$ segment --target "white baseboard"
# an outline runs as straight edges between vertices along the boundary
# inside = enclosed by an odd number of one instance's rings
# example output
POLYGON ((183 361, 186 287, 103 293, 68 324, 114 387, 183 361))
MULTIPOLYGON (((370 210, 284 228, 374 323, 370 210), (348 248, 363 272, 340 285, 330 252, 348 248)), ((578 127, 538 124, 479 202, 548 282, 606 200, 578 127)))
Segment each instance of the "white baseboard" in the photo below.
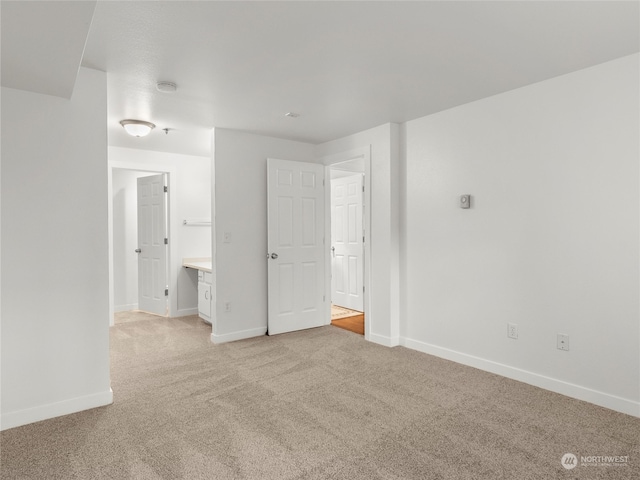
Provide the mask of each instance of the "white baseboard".
POLYGON ((389 337, 371 333, 368 336, 367 340, 377 344, 389 347, 392 347, 400 345, 400 337, 389 337))
POLYGON ((114 306, 114 313, 129 311, 138 310, 138 304, 136 303, 134 304, 122 305, 118 305, 114 306))
POLYGON ((250 338, 266 335, 267 330, 266 326, 258 328, 234 332, 226 334, 218 335, 214 333, 211 334, 211 342, 215 344, 219 344, 250 338))
POLYGON ((185 309, 181 309, 177 310, 175 315, 174 318, 189 316, 198 314, 198 309, 199 308, 195 307, 193 308, 185 309))
POLYGON ((502 376, 587 402, 640 418, 640 402, 626 399, 542 375, 448 349, 423 342, 401 337, 400 344, 408 348, 449 360, 502 376))
POLYGON ((17 411, 5 413, 0 416, 0 430, 5 430, 40 421, 107 405, 113 403, 113 393, 110 388, 109 391, 85 396, 54 403, 17 411))

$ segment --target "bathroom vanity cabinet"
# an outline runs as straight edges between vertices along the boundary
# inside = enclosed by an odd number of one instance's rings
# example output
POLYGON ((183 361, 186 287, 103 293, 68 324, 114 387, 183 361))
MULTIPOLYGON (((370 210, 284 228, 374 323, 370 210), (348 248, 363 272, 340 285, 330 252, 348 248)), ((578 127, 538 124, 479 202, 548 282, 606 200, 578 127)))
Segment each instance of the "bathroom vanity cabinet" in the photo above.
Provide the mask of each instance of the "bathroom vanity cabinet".
POLYGON ((212 280, 212 273, 201 270, 198 270, 198 308, 199 316, 209 323, 211 323, 211 317, 213 294, 214 290, 212 280))
POLYGON ((211 325, 212 313, 215 307, 215 288, 213 280, 212 267, 212 263, 211 258, 194 258, 186 259, 183 260, 183 267, 195 269, 198 271, 198 316, 211 325))

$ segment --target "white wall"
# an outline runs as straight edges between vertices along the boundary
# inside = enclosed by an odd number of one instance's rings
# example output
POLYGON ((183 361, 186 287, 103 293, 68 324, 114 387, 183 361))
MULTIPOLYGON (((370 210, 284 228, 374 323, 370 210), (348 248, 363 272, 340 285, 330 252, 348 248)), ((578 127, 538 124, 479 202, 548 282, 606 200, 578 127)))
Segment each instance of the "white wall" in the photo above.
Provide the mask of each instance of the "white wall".
POLYGON ((3 429, 111 403, 112 399, 109 376, 107 183, 106 74, 81 67, 71 100, 2 88, 2 144, 1 225, 2 229, 1 382, 1 425, 3 429))
POLYGON ((137 233, 129 231, 124 238, 119 232, 124 222, 128 222, 128 229, 136 228, 137 222, 136 178, 156 172, 169 172, 170 234, 170 316, 183 316, 197 313, 197 271, 181 267, 183 258, 212 257, 211 248, 212 228, 208 226, 190 226, 182 224, 185 219, 211 219, 211 158, 118 147, 109 147, 109 164, 112 168, 112 179, 111 186, 114 201, 112 214, 113 230, 113 301, 115 310, 137 298, 137 279, 134 283, 131 276, 127 282, 126 297, 121 296, 122 290, 119 284, 125 272, 137 267, 137 259, 130 257, 136 247, 130 241, 137 239, 137 233), (128 202, 125 208, 131 215, 123 216, 116 203, 118 191, 122 192, 121 199, 128 202), (132 169, 130 174, 123 173, 123 169, 132 169), (132 173, 144 169, 143 173, 132 173))
POLYGON ((400 318, 399 312, 400 276, 399 250, 400 246, 400 189, 401 183, 399 165, 400 141, 400 129, 398 124, 386 124, 375 128, 317 146, 316 155, 320 158, 331 156, 365 147, 370 147, 371 163, 370 177, 371 193, 371 224, 370 228, 371 242, 369 246, 371 257, 371 291, 368 295, 371 300, 371 311, 367 312, 367 320, 370 331, 369 339, 374 342, 390 346, 398 345, 400 318))
POLYGON ((212 340, 217 343, 260 335, 267 331, 267 158, 314 162, 314 147, 309 144, 279 139, 224 129, 215 129, 213 142, 214 160, 214 192, 213 209, 215 213, 214 241, 216 302, 212 340), (231 243, 223 243, 224 232, 231 233, 231 243), (224 311, 224 302, 231 302, 231 312, 224 311))
POLYGON ((406 123, 406 190, 405 261, 406 311, 401 330, 403 344, 628 413, 640 416, 639 281, 639 55, 634 55, 406 123), (570 334, 570 352, 556 349, 556 333, 570 334), (458 195, 470 193, 473 197, 471 210, 458 208, 458 195), (507 322, 518 324, 519 339, 507 339, 507 322))

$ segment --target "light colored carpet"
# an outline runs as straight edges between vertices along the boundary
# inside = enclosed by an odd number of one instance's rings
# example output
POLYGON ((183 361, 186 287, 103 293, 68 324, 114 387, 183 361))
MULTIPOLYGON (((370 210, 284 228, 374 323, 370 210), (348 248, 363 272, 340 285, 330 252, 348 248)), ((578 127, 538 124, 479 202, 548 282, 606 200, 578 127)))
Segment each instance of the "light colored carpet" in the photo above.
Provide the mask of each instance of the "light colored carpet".
POLYGON ((262 480, 313 479, 475 479, 640 479, 639 419, 608 410, 401 347, 387 348, 367 342, 362 337, 331 326, 270 337, 266 336, 217 346, 209 343, 210 328, 197 317, 132 321, 112 327, 112 385, 115 397, 113 405, 1 432, 1 479, 257 479, 262 480), (559 461, 567 451, 579 455, 629 455, 629 465, 617 467, 578 467, 568 472, 559 461))
POLYGON ((167 318, 162 316, 138 310, 131 310, 133 311, 114 312, 114 324, 117 325, 130 322, 137 322, 147 320, 151 320, 151 321, 160 319, 167 318))

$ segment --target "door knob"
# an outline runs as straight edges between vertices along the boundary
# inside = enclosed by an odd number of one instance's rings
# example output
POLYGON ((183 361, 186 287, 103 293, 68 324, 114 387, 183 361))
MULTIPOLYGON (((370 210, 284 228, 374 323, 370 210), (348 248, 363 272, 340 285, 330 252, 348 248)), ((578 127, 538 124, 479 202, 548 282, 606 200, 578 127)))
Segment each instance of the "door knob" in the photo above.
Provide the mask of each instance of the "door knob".
POLYGON ((272 253, 271 256, 272 259, 277 259, 278 257, 279 256, 275 253, 272 253))
POLYGON ((141 249, 140 248, 136 248, 138 249, 135 249, 136 254, 137 253, 141 253, 141 249))

